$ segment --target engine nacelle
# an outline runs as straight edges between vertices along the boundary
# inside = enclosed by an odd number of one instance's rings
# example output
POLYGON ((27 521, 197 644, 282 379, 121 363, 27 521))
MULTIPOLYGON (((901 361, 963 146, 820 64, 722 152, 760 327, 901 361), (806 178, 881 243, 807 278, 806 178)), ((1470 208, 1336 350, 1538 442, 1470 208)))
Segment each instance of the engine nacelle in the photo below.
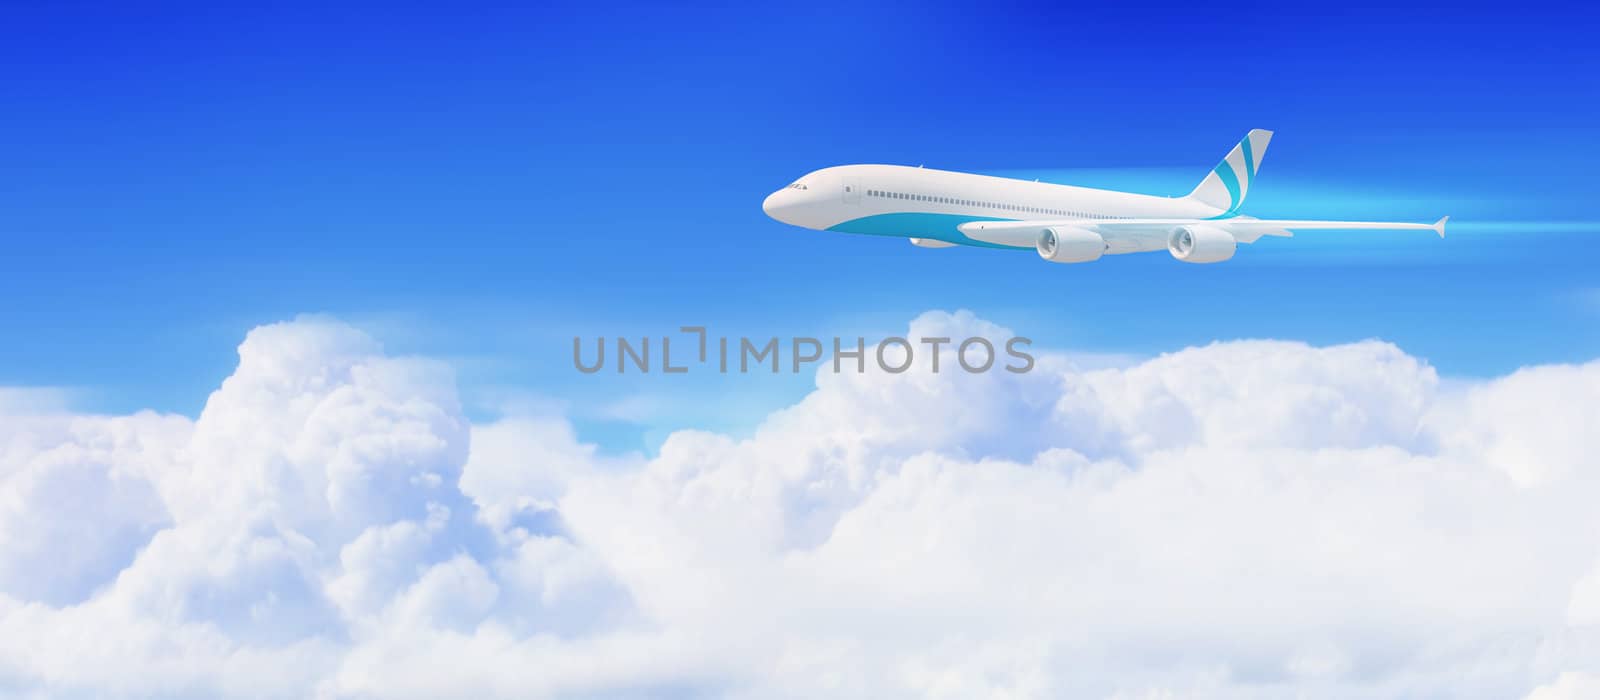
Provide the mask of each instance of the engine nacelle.
POLYGON ((1172 256, 1181 261, 1192 263, 1212 263, 1228 260, 1235 254, 1237 242, 1233 235, 1222 229, 1206 226, 1190 225, 1178 227, 1169 237, 1168 248, 1172 256))
POLYGON ((1042 230, 1036 244, 1036 248, 1040 256, 1045 260, 1058 263, 1076 263, 1089 262, 1099 259, 1107 248, 1106 242, 1099 234, 1085 229, 1069 227, 1050 227, 1042 230))

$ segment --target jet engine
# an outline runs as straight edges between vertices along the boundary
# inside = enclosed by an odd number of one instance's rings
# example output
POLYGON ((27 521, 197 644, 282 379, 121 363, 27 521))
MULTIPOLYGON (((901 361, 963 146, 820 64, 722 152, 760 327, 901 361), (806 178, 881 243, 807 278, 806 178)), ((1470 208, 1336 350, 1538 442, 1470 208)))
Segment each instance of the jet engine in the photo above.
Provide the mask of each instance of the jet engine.
POLYGON ((1107 248, 1105 240, 1095 232, 1079 228, 1067 227, 1050 227, 1042 230, 1036 244, 1036 248, 1040 256, 1045 260, 1058 263, 1074 263, 1089 262, 1099 259, 1107 248))
POLYGON ((1176 228, 1169 238, 1168 249, 1172 256, 1181 261, 1191 263, 1211 263, 1224 261, 1230 259, 1236 251, 1237 242, 1233 235, 1222 229, 1207 226, 1189 225, 1176 228))

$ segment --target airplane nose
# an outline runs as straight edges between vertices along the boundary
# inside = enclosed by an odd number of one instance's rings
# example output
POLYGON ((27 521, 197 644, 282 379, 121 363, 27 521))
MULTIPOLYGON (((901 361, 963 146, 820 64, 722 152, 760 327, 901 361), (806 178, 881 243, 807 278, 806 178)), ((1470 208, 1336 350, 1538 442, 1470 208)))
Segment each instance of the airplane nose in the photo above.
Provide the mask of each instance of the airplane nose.
POLYGON ((793 191, 786 188, 773 193, 764 200, 762 206, 763 211, 771 218, 780 222, 793 224, 793 212, 797 203, 793 191))

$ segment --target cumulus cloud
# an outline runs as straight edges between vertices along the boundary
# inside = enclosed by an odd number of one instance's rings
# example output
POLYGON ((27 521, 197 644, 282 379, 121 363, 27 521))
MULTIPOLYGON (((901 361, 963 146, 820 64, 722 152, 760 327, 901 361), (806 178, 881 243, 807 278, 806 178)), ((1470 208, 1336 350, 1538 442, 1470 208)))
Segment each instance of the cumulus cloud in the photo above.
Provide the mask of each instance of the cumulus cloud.
POLYGON ((1552 683, 1541 686, 1527 696, 1525 700, 1577 700, 1600 697, 1600 675, 1579 673, 1564 673, 1552 683))
MULTIPOLYGON (((1223 342, 1115 364, 1042 351, 1034 373, 818 372, 815 392, 770 416, 746 439, 692 429, 671 434, 653 456, 609 455, 584 442, 561 417, 518 415, 469 426, 445 365, 387 355, 374 339, 329 319, 302 319, 254 329, 239 348, 240 363, 195 419, 151 414, 94 416, 11 410, 0 428, 0 692, 54 697, 831 696, 1314 697, 1588 697, 1600 672, 1600 478, 1589 443, 1600 430, 1600 364, 1532 367, 1495 380, 1443 383, 1427 363, 1381 341, 1325 347, 1269 340, 1223 342)), ((908 337, 986 335, 1003 341, 1010 333, 968 313, 929 312, 912 322, 908 337)))
POLYGON ((0 593, 56 604, 79 602, 129 564, 135 553, 169 519, 151 480, 190 434, 187 420, 144 413, 124 417, 88 417, 59 414, 7 417, 0 426, 0 544, 0 593))

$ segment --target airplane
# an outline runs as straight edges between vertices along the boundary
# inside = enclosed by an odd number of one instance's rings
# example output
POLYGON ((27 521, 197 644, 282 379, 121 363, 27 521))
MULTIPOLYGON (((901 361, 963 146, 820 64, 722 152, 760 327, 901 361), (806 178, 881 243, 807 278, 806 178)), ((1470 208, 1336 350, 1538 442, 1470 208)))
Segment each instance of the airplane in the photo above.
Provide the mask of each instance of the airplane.
POLYGON ((1274 132, 1252 129, 1188 196, 1166 197, 896 165, 847 165, 814 170, 764 199, 763 212, 780 222, 815 230, 902 237, 923 248, 945 248, 959 245, 1011 249, 1033 248, 1045 260, 1058 263, 1089 263, 1107 255, 1166 250, 1177 260, 1190 263, 1216 263, 1232 258, 1238 243, 1253 243, 1263 236, 1291 237, 1294 230, 1327 229, 1431 230, 1443 237, 1447 216, 1432 224, 1379 222, 1258 219, 1239 213, 1274 132))

